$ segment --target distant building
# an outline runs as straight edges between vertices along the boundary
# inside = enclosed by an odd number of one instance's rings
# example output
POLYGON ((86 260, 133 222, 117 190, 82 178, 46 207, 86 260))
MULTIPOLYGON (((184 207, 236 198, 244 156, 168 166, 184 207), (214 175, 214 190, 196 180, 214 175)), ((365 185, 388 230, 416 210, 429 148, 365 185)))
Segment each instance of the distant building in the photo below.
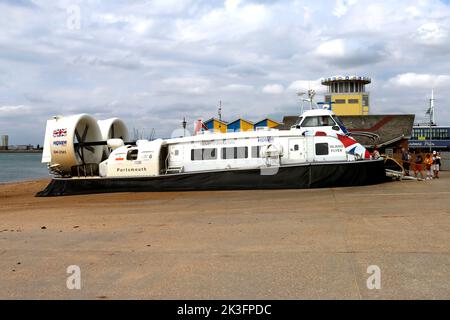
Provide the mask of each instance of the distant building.
POLYGON ((1 143, 0 150, 8 150, 9 140, 9 136, 7 135, 2 135, 1 138, 1 143))
POLYGON ((337 76, 324 79, 320 82, 327 87, 327 92, 325 95, 325 103, 331 104, 332 111, 338 116, 345 115, 368 115, 370 104, 369 94, 366 90, 365 86, 371 83, 371 79, 367 77, 347 76, 337 76))
POLYGON ((250 121, 240 118, 230 123, 229 123, 227 127, 228 132, 232 132, 249 131, 253 131, 254 129, 254 124, 251 122, 250 121))
POLYGON ((430 147, 434 150, 450 151, 450 126, 424 126, 426 125, 418 126, 413 126, 411 141, 410 139, 409 144, 410 148, 419 150, 428 151, 430 147))
POLYGON ((227 126, 228 128, 227 122, 215 118, 211 118, 205 122, 204 123, 208 130, 215 132, 219 132, 226 133, 227 131, 227 126))
POLYGON ((274 128, 276 127, 280 125, 281 124, 277 122, 268 118, 267 118, 255 123, 254 126, 255 131, 257 129, 255 128, 262 127, 274 128))

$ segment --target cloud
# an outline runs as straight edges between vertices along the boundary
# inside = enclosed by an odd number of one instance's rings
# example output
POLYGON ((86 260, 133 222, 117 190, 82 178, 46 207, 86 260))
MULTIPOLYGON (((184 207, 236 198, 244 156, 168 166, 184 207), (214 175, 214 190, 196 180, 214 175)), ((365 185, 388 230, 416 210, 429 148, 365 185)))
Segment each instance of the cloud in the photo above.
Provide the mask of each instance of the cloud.
POLYGON ((168 90, 172 92, 182 92, 192 94, 203 94, 207 92, 211 85, 210 80, 204 78, 198 77, 175 77, 173 78, 167 78, 162 80, 162 83, 166 85, 168 90))
POLYGON ((322 85, 321 84, 321 80, 319 79, 317 80, 297 80, 293 82, 289 85, 288 90, 295 91, 296 93, 299 92, 306 92, 311 89, 315 91, 317 93, 322 93, 327 89, 322 85))
POLYGON ((177 40, 192 42, 202 41, 219 42, 235 40, 247 34, 255 32, 263 28, 270 19, 271 14, 267 7, 261 4, 247 3, 242 5, 240 0, 225 0, 224 7, 214 9, 195 19, 181 19, 176 22, 177 30, 175 35, 177 40))
POLYGON ((261 77, 259 76, 264 76, 268 73, 261 67, 259 67, 251 64, 243 63, 241 64, 237 64, 227 67, 227 70, 230 75, 237 76, 256 76, 261 77))
POLYGON ((416 34, 418 39, 422 41, 423 43, 432 44, 441 43, 446 40, 448 40, 448 33, 446 29, 442 26, 434 22, 429 22, 422 25, 417 29, 417 33, 416 34))
POLYGON ((317 48, 315 52, 315 55, 320 58, 327 61, 332 64, 336 64, 352 66, 356 66, 375 63, 381 60, 384 54, 381 46, 374 43, 370 43, 367 39, 361 40, 348 39, 350 40, 338 38, 321 43, 317 48))
POLYGON ((405 74, 400 74, 388 80, 388 84, 399 87, 420 88, 431 88, 446 87, 450 87, 450 76, 448 75, 423 74, 412 73, 403 73, 405 74))
POLYGON ((250 85, 238 84, 230 84, 220 88, 224 91, 231 92, 248 92, 253 90, 254 88, 254 87, 250 85))
POLYGON ((32 110, 30 106, 22 105, 9 105, 5 106, 0 106, 0 113, 1 117, 20 117, 29 114, 31 110, 32 110))
POLYGON ((282 85, 278 84, 268 84, 263 87, 262 92, 268 94, 280 94, 284 92, 284 88, 282 85))
POLYGON ((351 6, 355 5, 358 1, 356 0, 336 0, 336 5, 334 9, 333 10, 333 15, 338 16, 336 17, 341 17, 347 14, 347 13, 351 6))
POLYGON ((129 56, 124 56, 120 58, 102 58, 94 56, 85 56, 77 56, 73 58, 70 62, 74 64, 83 64, 91 66, 120 68, 122 69, 131 70, 138 69, 143 66, 141 62, 129 56))
POLYGON ((35 3, 33 1, 29 0, 0 0, 0 5, 3 4, 11 6, 26 7, 35 8, 37 7, 35 3))

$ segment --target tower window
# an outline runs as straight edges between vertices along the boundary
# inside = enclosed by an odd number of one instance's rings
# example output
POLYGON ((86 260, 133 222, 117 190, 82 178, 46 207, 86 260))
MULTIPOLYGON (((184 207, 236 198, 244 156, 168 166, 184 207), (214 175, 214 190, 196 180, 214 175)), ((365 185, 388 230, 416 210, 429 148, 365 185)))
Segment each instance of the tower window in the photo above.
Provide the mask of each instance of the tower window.
POLYGON ((364 107, 368 107, 369 105, 369 97, 366 95, 365 94, 362 98, 362 104, 364 107))

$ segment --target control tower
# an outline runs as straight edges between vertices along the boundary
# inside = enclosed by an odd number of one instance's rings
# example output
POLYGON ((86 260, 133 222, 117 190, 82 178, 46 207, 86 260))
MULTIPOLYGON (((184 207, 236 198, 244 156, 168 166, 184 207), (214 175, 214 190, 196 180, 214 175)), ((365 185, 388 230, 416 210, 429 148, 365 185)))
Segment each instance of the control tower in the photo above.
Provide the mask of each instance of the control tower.
POLYGON ((371 83, 371 79, 367 77, 353 76, 336 76, 333 77, 322 79, 321 84, 327 86, 327 92, 325 95, 325 103, 331 103, 332 111, 337 115, 368 115, 369 111, 369 94, 366 90, 365 86, 371 83))

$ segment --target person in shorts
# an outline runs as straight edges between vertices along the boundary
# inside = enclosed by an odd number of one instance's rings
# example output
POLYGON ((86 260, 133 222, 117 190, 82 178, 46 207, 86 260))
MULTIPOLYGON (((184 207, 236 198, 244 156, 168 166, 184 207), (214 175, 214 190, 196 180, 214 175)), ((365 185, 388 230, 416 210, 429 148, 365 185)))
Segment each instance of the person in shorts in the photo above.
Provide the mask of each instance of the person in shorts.
POLYGON ((409 151, 404 148, 402 148, 402 165, 404 169, 405 173, 405 176, 409 176, 410 164, 411 156, 409 152, 409 151))
POLYGON ((433 165, 434 177, 435 179, 439 179, 439 173, 441 164, 441 160, 440 153, 435 151, 433 153, 433 165))
POLYGON ((423 160, 423 159, 420 153, 418 153, 417 155, 416 153, 414 164, 414 174, 417 179, 418 173, 420 173, 421 179, 424 179, 423 168, 422 164, 423 160))
POLYGON ((432 180, 433 178, 433 160, 430 154, 426 154, 424 163, 425 165, 426 173, 427 175, 426 180, 432 180))

